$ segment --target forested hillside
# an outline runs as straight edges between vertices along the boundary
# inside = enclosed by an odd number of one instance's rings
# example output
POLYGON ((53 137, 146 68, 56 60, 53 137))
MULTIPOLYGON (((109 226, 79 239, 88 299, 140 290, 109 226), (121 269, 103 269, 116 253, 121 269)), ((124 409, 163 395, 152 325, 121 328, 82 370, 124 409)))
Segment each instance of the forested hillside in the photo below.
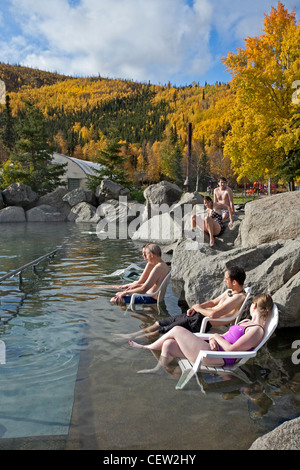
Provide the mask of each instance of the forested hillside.
POLYGON ((39 70, 34 69, 27 67, 5 64, 0 62, 0 79, 5 83, 7 92, 16 92, 24 86, 29 86, 38 88, 45 85, 50 85, 59 81, 67 79, 68 77, 56 73, 46 72, 39 70))
MULTIPOLYGON (((80 78, 61 77, 55 74, 44 73, 40 71, 16 66, 7 66, 8 70, 0 76, 5 82, 5 77, 9 77, 8 89, 12 89, 15 83, 23 84, 17 90, 9 93, 11 114, 15 124, 24 116, 25 102, 30 102, 40 109, 45 117, 50 141, 53 141, 55 151, 78 158, 94 161, 101 150, 105 148, 108 142, 114 139, 123 142, 122 151, 127 157, 125 165, 129 179, 135 184, 147 182, 156 182, 163 178, 182 184, 185 177, 187 130, 189 121, 193 124, 194 133, 193 146, 193 165, 198 170, 200 157, 206 157, 202 161, 202 174, 208 177, 210 173, 209 158, 213 160, 216 154, 216 170, 212 173, 226 173, 231 176, 229 161, 222 172, 222 158, 221 143, 214 137, 215 123, 209 132, 213 111, 217 101, 228 93, 229 89, 228 85, 217 84, 213 86, 200 87, 196 84, 182 88, 175 88, 170 84, 164 86, 136 83, 131 81, 106 79, 100 77, 80 78), (203 133, 199 129, 199 125, 207 114, 207 119, 205 124, 209 137, 206 144, 203 133), (204 147, 208 147, 208 158, 204 147)), ((207 177, 202 184, 207 185, 207 177)), ((2 63, 2 71, 6 67, 2 63)))
POLYGON ((10 152, 15 150, 18 138, 18 123, 24 121, 26 104, 31 103, 43 116, 49 142, 57 152, 91 161, 101 161, 101 153, 114 150, 120 153, 120 164, 129 184, 137 185, 157 182, 164 179, 183 185, 187 172, 187 155, 188 125, 192 125, 192 151, 189 165, 192 190, 204 190, 211 178, 227 177, 233 187, 237 182, 279 180, 293 188, 300 176, 300 127, 299 90, 294 91, 299 80, 300 60, 300 26, 295 17, 295 11, 290 12, 278 1, 278 9, 273 7, 269 16, 265 15, 263 35, 245 40, 245 48, 229 54, 222 60, 232 75, 231 82, 200 86, 196 82, 184 87, 173 87, 171 83, 161 86, 116 79, 106 79, 101 77, 77 78, 67 77, 22 67, 0 64, 0 79, 6 83, 8 100, 0 113, 0 160, 5 161, 8 169, 10 152))

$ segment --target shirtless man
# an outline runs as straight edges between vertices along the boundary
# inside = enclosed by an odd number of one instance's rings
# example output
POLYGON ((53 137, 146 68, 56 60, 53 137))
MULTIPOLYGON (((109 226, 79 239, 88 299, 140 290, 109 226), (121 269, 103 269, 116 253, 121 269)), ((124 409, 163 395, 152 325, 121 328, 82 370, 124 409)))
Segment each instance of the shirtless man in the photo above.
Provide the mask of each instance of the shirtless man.
MULTIPOLYGON (((144 284, 148 278, 154 266, 154 265, 149 262, 148 261, 141 275, 138 280, 131 282, 127 284, 111 286, 114 288, 120 290, 127 290, 140 286, 144 284)), ((147 261, 147 257, 146 248, 149 244, 145 244, 142 248, 142 254, 145 261, 147 261)))
POLYGON ((207 331, 213 326, 219 326, 227 324, 226 318, 233 316, 240 308, 245 298, 244 283, 246 276, 244 269, 234 265, 226 270, 224 280, 228 289, 222 294, 216 298, 205 302, 201 304, 195 304, 184 314, 168 317, 157 321, 151 326, 141 331, 129 334, 115 334, 114 336, 124 339, 131 339, 151 335, 158 332, 164 334, 175 326, 181 326, 192 332, 199 332, 203 318, 208 317, 212 319, 208 323, 207 331), (224 318, 224 322, 213 322, 213 318, 224 318))
MULTIPOLYGON (((233 215, 234 215, 235 211, 234 210, 233 197, 233 193, 231 189, 228 185, 225 177, 221 177, 219 181, 219 185, 214 191, 214 202, 224 204, 230 207, 233 215)), ((229 215, 228 211, 224 210, 222 212, 222 216, 223 220, 226 220, 229 216, 229 215)))
POLYGON ((150 294, 156 292, 169 271, 169 268, 165 262, 161 259, 161 250, 159 246, 155 244, 150 244, 145 247, 145 253, 147 262, 153 267, 148 277, 143 284, 140 284, 127 289, 125 291, 119 292, 111 299, 111 302, 118 304, 130 303, 131 295, 135 293, 140 295, 136 298, 135 303, 144 303, 142 304, 156 303, 157 297, 158 294, 152 297, 143 297, 143 294, 150 294))

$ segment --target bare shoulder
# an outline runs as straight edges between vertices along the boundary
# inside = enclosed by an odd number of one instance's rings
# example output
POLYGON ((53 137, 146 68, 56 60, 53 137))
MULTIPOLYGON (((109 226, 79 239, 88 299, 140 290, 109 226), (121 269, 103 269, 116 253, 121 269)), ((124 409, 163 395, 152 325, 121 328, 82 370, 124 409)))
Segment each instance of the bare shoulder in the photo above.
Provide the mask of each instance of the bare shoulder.
POLYGON ((241 293, 230 294, 230 291, 226 291, 223 295, 224 295, 223 300, 223 302, 228 304, 235 305, 241 305, 244 299, 245 299, 245 295, 246 295, 244 291, 240 292, 241 293))

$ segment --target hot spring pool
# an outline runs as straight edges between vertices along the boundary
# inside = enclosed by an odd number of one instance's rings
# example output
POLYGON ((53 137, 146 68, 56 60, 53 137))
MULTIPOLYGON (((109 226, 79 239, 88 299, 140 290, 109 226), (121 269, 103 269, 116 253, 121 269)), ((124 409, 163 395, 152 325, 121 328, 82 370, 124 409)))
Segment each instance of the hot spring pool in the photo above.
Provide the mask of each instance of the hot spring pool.
MULTIPOLYGON (((121 282, 106 276, 117 269, 133 263, 143 266, 140 247, 129 240, 99 240, 92 225, 59 224, 1 224, 0 277, 9 272, 61 246, 54 258, 40 264, 35 273, 31 270, 25 271, 21 287, 17 276, 6 281, 0 287, 1 313, 0 338, 5 344, 6 362, 0 365, 0 449, 109 449, 128 450, 247 449, 256 438, 272 429, 284 421, 299 415, 300 403, 299 365, 293 365, 291 345, 300 335, 299 330, 278 331, 268 344, 267 353, 250 365, 251 372, 257 379, 250 386, 236 380, 225 381, 212 377, 205 377, 205 395, 200 390, 196 380, 192 380, 183 391, 175 391, 175 379, 168 375, 136 374, 137 369, 154 367, 156 361, 150 352, 131 349, 126 342, 116 341, 111 333, 128 333, 154 321, 156 317, 126 312, 109 302, 114 291, 95 289, 88 284, 121 282)), ((181 313, 178 300, 169 285, 165 301, 168 314, 181 313)))

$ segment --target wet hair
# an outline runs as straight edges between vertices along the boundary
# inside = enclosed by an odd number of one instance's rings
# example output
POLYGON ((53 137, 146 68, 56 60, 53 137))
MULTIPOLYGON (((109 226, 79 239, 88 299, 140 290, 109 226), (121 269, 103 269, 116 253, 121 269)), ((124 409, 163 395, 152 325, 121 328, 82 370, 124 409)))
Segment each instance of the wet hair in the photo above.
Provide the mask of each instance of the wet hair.
POLYGON ((245 273, 244 269, 238 266, 232 266, 227 269, 227 271, 229 275, 231 281, 235 281, 239 283, 237 284, 243 285, 245 281, 246 277, 246 273, 245 273))
POLYGON ((149 244, 146 246, 146 250, 159 257, 161 257, 161 247, 160 249, 159 245, 155 244, 149 244))
POLYGON ((222 177, 219 178, 219 181, 227 182, 227 179, 226 178, 222 176, 222 177))
POLYGON ((256 296, 255 296, 252 303, 256 304, 259 313, 262 318, 262 319, 266 320, 271 313, 271 312, 273 308, 273 300, 270 294, 260 294, 256 296))

